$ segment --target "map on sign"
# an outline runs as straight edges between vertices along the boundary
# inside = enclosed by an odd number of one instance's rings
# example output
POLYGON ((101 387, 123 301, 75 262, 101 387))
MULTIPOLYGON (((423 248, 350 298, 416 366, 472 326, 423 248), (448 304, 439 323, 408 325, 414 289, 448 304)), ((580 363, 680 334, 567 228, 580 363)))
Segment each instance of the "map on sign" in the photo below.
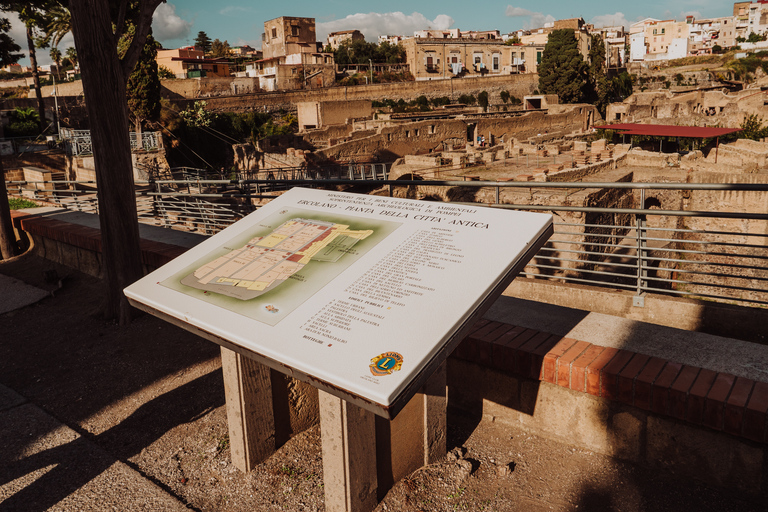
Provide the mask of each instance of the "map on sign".
POLYGON ((184 285, 225 295, 243 300, 250 300, 272 290, 301 270, 311 261, 335 262, 351 251, 355 244, 373 234, 373 230, 351 230, 348 225, 309 219, 295 218, 286 222, 266 236, 253 238, 245 245, 200 267, 180 281, 184 285))
POLYGON ((331 212, 324 214, 297 208, 285 208, 269 216, 238 236, 229 239, 216 250, 159 284, 230 311, 274 326, 400 226, 398 222, 360 218, 331 212))

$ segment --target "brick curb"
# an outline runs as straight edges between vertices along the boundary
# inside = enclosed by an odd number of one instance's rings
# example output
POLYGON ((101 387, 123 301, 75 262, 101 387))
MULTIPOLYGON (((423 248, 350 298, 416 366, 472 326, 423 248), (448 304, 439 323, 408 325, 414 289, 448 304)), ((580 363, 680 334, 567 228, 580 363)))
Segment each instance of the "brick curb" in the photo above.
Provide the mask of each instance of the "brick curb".
POLYGON ((619 402, 661 415, 762 443, 768 443, 767 429, 768 417, 768 383, 683 364, 629 351, 605 347, 494 321, 480 320, 454 353, 454 357, 609 400, 619 402))

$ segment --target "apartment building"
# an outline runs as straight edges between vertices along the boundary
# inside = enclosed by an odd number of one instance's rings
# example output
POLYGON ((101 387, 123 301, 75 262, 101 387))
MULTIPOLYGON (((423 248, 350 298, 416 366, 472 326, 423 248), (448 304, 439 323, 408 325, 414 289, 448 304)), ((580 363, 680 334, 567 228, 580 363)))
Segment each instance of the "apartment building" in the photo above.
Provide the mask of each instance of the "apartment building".
POLYGON ((337 50, 344 41, 364 41, 365 39, 364 35, 358 30, 347 30, 343 31, 339 31, 328 34, 327 39, 327 43, 333 50, 337 50))
POLYGON ((442 38, 438 39, 415 37, 401 42, 406 54, 406 60, 412 73, 416 80, 450 79, 456 77, 476 77, 523 73, 536 73, 545 45, 507 45, 500 39, 442 38))
POLYGON ((736 37, 742 37, 747 39, 752 32, 758 35, 768 34, 768 2, 762 1, 753 2, 734 2, 733 15, 735 19, 736 29, 735 27, 736 37))
POLYGON ((674 20, 658 20, 651 18, 647 18, 630 26, 630 57, 632 61, 641 61, 666 60, 686 57, 689 52, 689 25, 685 22, 678 22, 674 20))
POLYGON ((707 54, 711 52, 713 46, 718 45, 723 48, 727 48, 735 45, 736 29, 736 23, 733 16, 698 20, 691 16, 687 16, 686 21, 689 26, 689 53, 692 55, 707 54))
POLYGON ((291 17, 283 16, 265 22, 262 37, 262 59, 246 64, 246 75, 259 78, 259 86, 267 91, 306 89, 330 86, 335 82, 335 69, 333 53, 322 53, 322 43, 316 41, 315 18, 291 17))
POLYGON ((177 49, 158 50, 156 59, 158 66, 163 66, 171 70, 177 78, 201 78, 214 76, 223 77, 230 77, 230 72, 229 61, 223 58, 219 59, 205 59, 204 52, 193 47, 185 47, 177 49))

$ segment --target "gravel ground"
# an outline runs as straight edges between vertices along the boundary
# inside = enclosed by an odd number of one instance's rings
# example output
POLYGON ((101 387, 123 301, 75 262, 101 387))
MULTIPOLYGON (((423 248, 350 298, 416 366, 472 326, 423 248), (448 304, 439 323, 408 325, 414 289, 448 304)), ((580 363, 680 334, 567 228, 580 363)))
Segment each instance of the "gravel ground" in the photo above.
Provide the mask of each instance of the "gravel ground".
MULTIPOLYGON (((175 510, 159 497, 144 508, 120 481, 122 474, 138 476, 188 509, 202 511, 324 511, 320 432, 317 426, 295 436, 248 475, 240 473, 231 463, 218 347, 153 317, 141 316, 125 329, 99 318, 101 284, 98 280, 32 256, 13 262, 0 262, 0 273, 55 292, 53 296, 31 306, 0 315, 0 383, 28 399, 26 407, 35 406, 68 427, 66 435, 44 425, 36 430, 6 434, 0 460, 17 469, 12 474, 0 467, 0 510, 175 510), (34 455, 29 447, 57 434, 59 444, 76 448, 80 437, 126 469, 108 472, 105 464, 86 464, 80 471, 62 472, 58 481, 44 485, 31 467, 26 476, 17 474, 34 455), (21 495, 42 496, 38 506, 18 506, 21 495), (63 283, 45 281, 46 271, 55 270, 63 283), (9 440, 34 438, 27 442, 9 440)), ((719 512, 765 510, 764 504, 752 504, 725 491, 647 470, 530 434, 512 425, 463 417, 453 409, 449 417, 449 455, 442 461, 419 470, 395 485, 376 509, 380 511, 442 511, 465 510, 508 511, 646 511, 689 510, 719 512)), ((48 450, 51 467, 64 467, 65 450, 48 450)))

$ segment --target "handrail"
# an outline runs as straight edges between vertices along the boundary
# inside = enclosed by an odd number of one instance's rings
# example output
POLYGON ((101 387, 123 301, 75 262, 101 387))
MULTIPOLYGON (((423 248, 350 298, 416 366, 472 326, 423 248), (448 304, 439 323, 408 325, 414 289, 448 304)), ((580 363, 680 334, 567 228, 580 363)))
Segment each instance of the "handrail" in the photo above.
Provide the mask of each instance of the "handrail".
MULTIPOLYGON (((747 193, 761 203, 768 193, 768 183, 676 183, 528 182, 432 180, 383 180, 371 182, 374 187, 384 187, 392 195, 405 188, 422 186, 462 190, 496 189, 496 194, 488 193, 486 203, 451 203, 474 207, 556 212, 555 234, 531 261, 521 275, 529 278, 600 286, 633 291, 640 304, 645 293, 659 293, 763 307, 768 306, 768 213, 755 208, 751 211, 721 210, 651 209, 642 207, 647 193, 655 191, 676 191, 687 194, 725 191, 747 193), (574 204, 574 192, 591 190, 624 191, 622 207, 574 204), (532 204, 502 203, 498 190, 531 190, 532 204), (571 191, 553 204, 536 204, 536 191, 550 189, 571 191), (740 221, 749 222, 749 231, 741 229, 740 221), (711 228, 709 219, 720 219, 711 228)), ((232 179, 152 180, 137 182, 137 200, 140 219, 165 226, 212 233, 222 229, 288 188, 295 186, 322 187, 360 184, 361 180, 340 176, 330 179, 232 179)), ((15 181, 7 183, 8 192, 75 209, 94 212, 97 207, 93 181, 57 181, 15 181)), ((558 196, 542 195, 551 201, 558 196)))

